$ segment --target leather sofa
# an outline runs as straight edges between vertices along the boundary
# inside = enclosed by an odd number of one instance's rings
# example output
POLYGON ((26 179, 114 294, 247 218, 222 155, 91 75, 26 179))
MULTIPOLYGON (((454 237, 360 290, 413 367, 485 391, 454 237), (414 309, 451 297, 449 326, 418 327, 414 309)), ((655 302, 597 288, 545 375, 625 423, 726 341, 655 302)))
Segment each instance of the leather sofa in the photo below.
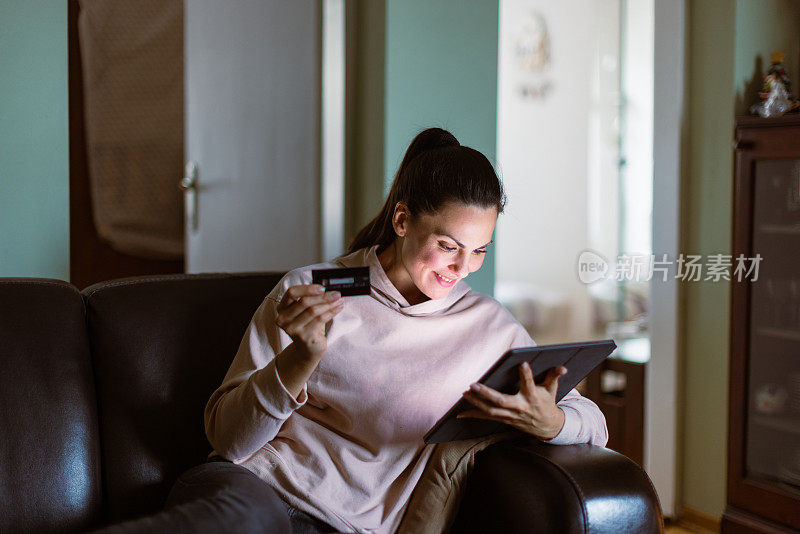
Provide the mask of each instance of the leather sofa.
MULTIPOLYGON (((120 532, 147 532, 161 513, 170 489, 180 473, 204 461, 211 449, 203 432, 203 407, 227 370, 253 312, 281 277, 281 273, 221 273, 213 274, 134 277, 98 283, 81 291, 64 281, 32 278, 0 278, 0 453, 0 532, 77 532, 110 527, 120 532)), ((548 445, 530 437, 496 443, 477 455, 452 532, 663 532, 663 521, 658 499, 647 475, 632 460, 610 450, 590 445, 548 445)), ((182 532, 179 516, 173 514, 174 530, 182 532)), ((257 503, 258 484, 253 486, 253 503, 257 503)), ((257 504, 250 513, 258 515, 257 504)))

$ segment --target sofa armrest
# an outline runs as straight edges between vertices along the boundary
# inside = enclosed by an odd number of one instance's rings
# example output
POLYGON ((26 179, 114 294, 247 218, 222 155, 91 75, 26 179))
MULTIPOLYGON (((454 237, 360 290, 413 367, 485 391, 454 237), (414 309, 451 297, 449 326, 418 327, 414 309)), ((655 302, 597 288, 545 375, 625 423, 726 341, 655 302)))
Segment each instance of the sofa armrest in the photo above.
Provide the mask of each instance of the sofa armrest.
POLYGON ((253 473, 241 466, 228 462, 212 462, 193 467, 179 477, 168 496, 163 510, 148 516, 108 526, 92 532, 96 534, 187 534, 191 533, 226 534, 232 532, 252 534, 284 534, 291 531, 291 524, 286 510, 273 490, 253 473))
POLYGON ((506 532, 553 533, 591 532, 597 534, 626 532, 635 533, 663 533, 663 517, 658 497, 649 478, 642 468, 623 455, 606 448, 587 444, 565 445, 546 444, 532 437, 522 437, 492 445, 476 455, 474 467, 466 482, 465 488, 451 533, 506 532))

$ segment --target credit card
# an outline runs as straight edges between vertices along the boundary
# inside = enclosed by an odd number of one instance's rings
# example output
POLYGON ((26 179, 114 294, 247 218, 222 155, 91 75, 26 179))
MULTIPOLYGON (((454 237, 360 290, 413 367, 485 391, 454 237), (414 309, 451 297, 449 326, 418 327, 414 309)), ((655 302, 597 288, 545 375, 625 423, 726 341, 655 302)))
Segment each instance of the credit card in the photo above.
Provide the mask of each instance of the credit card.
POLYGON ((350 267, 312 270, 312 283, 323 285, 327 291, 339 291, 342 296, 370 295, 370 279, 368 266, 361 266, 359 267, 350 267))

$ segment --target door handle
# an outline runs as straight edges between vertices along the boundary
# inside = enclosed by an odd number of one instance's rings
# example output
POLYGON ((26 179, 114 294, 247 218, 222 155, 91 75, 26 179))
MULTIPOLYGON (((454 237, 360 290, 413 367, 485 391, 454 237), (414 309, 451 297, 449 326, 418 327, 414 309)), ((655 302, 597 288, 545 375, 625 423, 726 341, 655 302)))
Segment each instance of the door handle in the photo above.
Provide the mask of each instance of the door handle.
POLYGON ((184 193, 186 215, 190 222, 191 231, 197 231, 198 227, 198 210, 197 187, 197 165, 193 160, 186 163, 184 176, 179 183, 179 187, 184 193))

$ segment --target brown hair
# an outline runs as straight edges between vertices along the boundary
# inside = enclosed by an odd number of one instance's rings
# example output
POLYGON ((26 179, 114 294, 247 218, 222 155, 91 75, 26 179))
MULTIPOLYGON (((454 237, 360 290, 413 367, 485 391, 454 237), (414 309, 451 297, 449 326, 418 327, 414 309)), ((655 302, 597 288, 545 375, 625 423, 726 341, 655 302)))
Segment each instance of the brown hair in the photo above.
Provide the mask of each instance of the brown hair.
POLYGON ((429 128, 419 133, 411 142, 400 165, 385 203, 377 216, 356 234, 347 249, 348 254, 359 249, 379 244, 379 252, 393 243, 396 236, 392 222, 395 206, 402 201, 407 205, 411 216, 436 213, 444 203, 455 201, 484 208, 495 207, 498 214, 502 213, 506 200, 502 184, 488 159, 478 151, 460 144, 450 132, 440 128, 429 128))

